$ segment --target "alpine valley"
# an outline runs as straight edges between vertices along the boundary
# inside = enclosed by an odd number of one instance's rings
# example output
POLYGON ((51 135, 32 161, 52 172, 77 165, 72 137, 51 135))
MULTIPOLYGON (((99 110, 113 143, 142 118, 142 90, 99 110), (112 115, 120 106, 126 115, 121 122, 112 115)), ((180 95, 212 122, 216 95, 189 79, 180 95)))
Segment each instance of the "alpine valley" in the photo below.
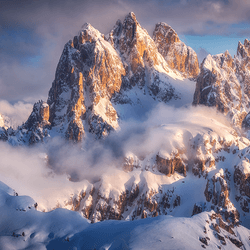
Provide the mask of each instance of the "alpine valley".
POLYGON ((84 24, 78 34, 65 44, 47 100, 35 103, 27 121, 14 129, 8 116, 0 115, 0 249, 145 249, 250 249, 250 42, 246 39, 243 45, 239 42, 236 56, 232 57, 228 52, 216 55, 209 55, 200 63, 195 52, 181 41, 174 29, 165 23, 157 23, 152 36, 138 23, 135 14, 130 12, 123 21, 118 20, 109 34, 104 35, 89 24, 84 24))

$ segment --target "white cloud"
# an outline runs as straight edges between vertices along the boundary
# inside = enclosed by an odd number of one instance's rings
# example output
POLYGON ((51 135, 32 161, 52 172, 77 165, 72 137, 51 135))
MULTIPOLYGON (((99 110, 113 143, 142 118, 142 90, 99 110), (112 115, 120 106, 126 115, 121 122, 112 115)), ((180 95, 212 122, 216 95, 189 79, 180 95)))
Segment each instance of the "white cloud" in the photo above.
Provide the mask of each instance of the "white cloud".
POLYGON ((15 128, 20 125, 27 120, 32 111, 33 104, 29 103, 25 103, 20 101, 11 105, 8 101, 4 100, 0 100, 0 114, 5 115, 8 121, 9 119, 9 125, 15 128))

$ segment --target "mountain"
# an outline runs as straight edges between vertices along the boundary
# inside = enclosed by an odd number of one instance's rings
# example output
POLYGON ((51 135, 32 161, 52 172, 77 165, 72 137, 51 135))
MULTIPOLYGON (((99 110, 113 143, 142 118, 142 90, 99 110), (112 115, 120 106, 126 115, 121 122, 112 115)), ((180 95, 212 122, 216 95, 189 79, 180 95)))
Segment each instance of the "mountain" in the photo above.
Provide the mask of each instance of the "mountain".
POLYGON ((135 15, 131 11, 123 21, 118 20, 110 33, 105 36, 89 24, 84 25, 78 35, 65 44, 47 100, 35 103, 28 120, 16 129, 2 127, 0 132, 2 159, 6 159, 5 153, 15 157, 19 149, 25 160, 21 170, 17 162, 3 160, 2 180, 8 185, 19 182, 27 164, 37 168, 37 185, 35 190, 24 189, 35 199, 12 196, 9 188, 0 185, 2 209, 6 214, 6 223, 11 225, 10 229, 1 228, 0 236, 6 237, 11 244, 15 244, 13 236, 24 239, 23 248, 41 245, 41 248, 70 247, 106 249, 137 248, 147 242, 147 247, 152 249, 152 244, 144 239, 156 240, 160 250, 166 237, 182 249, 195 249, 199 247, 215 249, 245 249, 249 248, 250 156, 250 142, 245 131, 250 127, 248 98, 249 58, 249 42, 239 43, 236 57, 232 58, 228 52, 214 56, 208 55, 199 66, 196 53, 182 42, 175 31, 165 23, 156 24, 152 39, 138 22, 135 15), (53 192, 53 200, 38 192, 40 183, 53 192), (97 242, 95 236, 107 231, 111 226, 110 235, 97 242), (16 218, 20 215, 20 225, 11 222, 10 211, 16 218), (133 233, 139 232, 135 238, 128 237, 123 228, 133 233), (9 177, 7 169, 15 169, 14 174, 9 177), (39 227, 42 217, 46 222, 45 227, 39 227), (106 220, 124 220, 119 222, 100 222, 106 220), (173 227, 173 231, 161 230, 166 227, 173 227), (152 229, 150 235, 140 232, 152 229), (68 217, 66 221, 60 222, 63 216, 68 217), (56 225, 53 230, 53 219, 56 225), (11 147, 20 145, 25 147, 11 147))
POLYGON ((160 23, 156 24, 153 34, 153 40, 154 40, 159 52, 161 53, 168 64, 173 70, 181 73, 184 77, 195 78, 199 75, 199 65, 198 58, 196 54, 193 49, 185 45, 179 38, 177 34, 170 26, 165 23, 160 23))
POLYGON ((112 250, 119 249, 196 249, 204 248, 213 249, 246 249, 250 247, 249 240, 249 230, 239 225, 235 227, 228 227, 221 217, 213 211, 201 213, 190 218, 163 216, 134 221, 108 221, 92 224, 77 213, 64 209, 57 209, 49 213, 40 212, 35 210, 36 205, 34 200, 26 196, 18 196, 14 190, 0 182, 1 205, 0 230, 0 249, 79 249, 108 249, 112 250))
MULTIPOLYGON (((101 138, 118 129, 120 120, 127 119, 124 109, 121 105, 125 104, 130 114, 136 106, 146 107, 150 101, 154 106, 159 102, 167 102, 183 98, 184 94, 178 89, 180 84, 189 86, 191 81, 184 79, 188 77, 196 78, 199 69, 197 57, 194 51, 181 42, 174 31, 173 35, 176 39, 171 38, 172 28, 163 23, 157 24, 154 33, 153 40, 148 34, 146 30, 141 27, 133 13, 129 13, 122 23, 119 19, 114 28, 106 37, 89 24, 84 24, 80 33, 67 43, 64 48, 56 70, 55 79, 49 92, 47 104, 50 108, 48 112, 50 127, 47 122, 41 124, 39 119, 32 122, 39 124, 40 132, 38 133, 33 129, 29 139, 25 134, 21 135, 23 128, 27 130, 27 125, 18 129, 15 135, 19 134, 17 143, 34 143, 55 132, 70 140, 76 142, 80 141, 89 133, 93 134, 96 139, 101 138), (161 45, 165 40, 169 45, 164 53, 161 45), (180 62, 177 67, 173 67, 176 61, 180 62), (170 62, 170 57, 175 61, 170 62), (166 31, 171 28, 171 32, 166 31)), ((139 113, 146 113, 145 109, 139 113)))
POLYGON ((228 51, 224 53, 213 56, 209 55, 204 59, 201 65, 201 71, 197 79, 196 89, 195 91, 193 103, 195 105, 202 104, 211 107, 215 107, 229 118, 236 127, 241 127, 244 119, 250 110, 249 109, 249 100, 250 96, 249 87, 249 67, 248 63, 250 56, 249 52, 250 44, 246 38, 244 45, 239 42, 237 50, 237 56, 233 58, 228 51))

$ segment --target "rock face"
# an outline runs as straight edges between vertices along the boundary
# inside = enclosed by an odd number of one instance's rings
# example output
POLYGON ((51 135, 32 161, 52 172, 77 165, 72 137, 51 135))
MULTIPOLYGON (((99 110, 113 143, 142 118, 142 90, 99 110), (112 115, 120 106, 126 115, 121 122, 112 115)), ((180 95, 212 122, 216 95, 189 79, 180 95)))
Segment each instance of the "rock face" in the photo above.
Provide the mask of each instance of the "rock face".
POLYGON ((167 175, 168 176, 170 176, 176 172, 177 172, 186 176, 187 167, 186 166, 187 164, 183 162, 183 158, 182 160, 180 156, 177 152, 177 154, 171 156, 170 159, 166 159, 162 158, 158 155, 156 157, 156 161, 157 167, 159 171, 160 172, 167 175))
POLYGON ((248 113, 242 122, 242 128, 245 130, 249 130, 250 128, 250 113, 248 113))
MULTIPOLYGON (((176 33, 169 38, 164 24, 157 25, 154 34, 155 41, 148 35, 147 31, 140 26, 134 13, 129 13, 122 23, 119 19, 114 28, 106 37, 89 24, 84 24, 80 33, 67 43, 64 48, 56 70, 55 78, 50 89, 47 104, 49 108, 47 121, 50 125, 39 123, 40 127, 46 126, 48 134, 58 134, 74 142, 82 141, 86 134, 92 134, 96 139, 105 138, 110 132, 119 129, 119 119, 122 115, 117 110, 116 105, 126 104, 143 106, 141 99, 147 99, 147 103, 151 100, 159 102, 167 102, 181 97, 174 85, 176 80, 182 81, 187 77, 196 77, 198 70, 198 64, 197 57, 193 50, 180 41, 176 33), (164 48, 160 47, 164 42, 164 48)), ((23 128, 31 128, 34 118, 38 123, 38 119, 31 116, 23 128)), ((29 141, 37 141, 38 137, 33 134, 29 141)), ((27 139, 22 140, 23 136, 19 136, 18 143, 26 142, 27 139)))
POLYGON ((43 101, 38 101, 38 102, 34 104, 32 112, 28 119, 24 124, 20 126, 15 130, 11 128, 11 127, 7 129, 1 128, 2 130, 2 134, 0 131, 0 138, 3 140, 9 141, 11 145, 15 145, 26 144, 31 145, 38 142, 42 142, 49 136, 48 129, 49 131, 51 125, 49 121, 49 107, 47 103, 43 101))
POLYGON ((50 107, 51 114, 50 119, 51 125, 65 132, 66 137, 74 141, 79 141, 82 139, 86 129, 95 134, 98 139, 111 130, 118 128, 117 115, 116 111, 111 104, 110 100, 114 93, 120 90, 122 81, 122 77, 125 73, 122 62, 113 47, 106 41, 99 31, 95 29, 89 24, 85 24, 82 31, 71 41, 66 44, 57 68, 56 76, 49 93, 48 103, 50 107), (84 130, 84 123, 86 127, 84 130))
POLYGON ((197 56, 194 50, 184 44, 179 38, 177 34, 170 26, 165 23, 159 22, 161 23, 156 24, 153 34, 153 39, 156 45, 158 50, 162 55, 170 67, 171 69, 179 71, 184 77, 194 78, 198 76, 199 72, 199 64, 197 56))
POLYGON ((250 201, 250 168, 249 157, 250 151, 249 147, 238 156, 242 159, 241 160, 238 164, 234 166, 234 170, 235 168, 233 179, 234 177, 234 182, 237 188, 236 191, 236 197, 235 195, 236 200, 240 203, 241 208, 244 212, 249 213, 250 201))
POLYGON ((4 116, 0 114, 0 140, 5 141, 9 140, 8 139, 7 126, 6 128, 5 120, 4 116))
POLYGON ((40 102, 35 103, 33 107, 33 110, 31 114, 26 122, 22 127, 22 131, 25 137, 29 138, 29 144, 33 144, 37 142, 45 140, 43 139, 48 136, 48 133, 47 128, 48 130, 50 126, 49 117, 50 117, 49 112, 49 107, 47 103, 43 101, 38 101, 40 102))
POLYGON ((193 104, 196 105, 200 104, 208 106, 215 107, 220 111, 230 118, 235 126, 241 127, 243 121, 249 111, 249 100, 250 96, 249 87, 250 78, 249 71, 249 67, 248 63, 250 58, 248 53, 250 46, 249 42, 246 38, 244 45, 239 42, 237 52, 237 56, 233 59, 227 50, 225 53, 213 56, 209 55, 205 58, 201 65, 201 71, 198 77, 194 97, 193 104))
POLYGON ((150 96, 159 101, 167 102, 173 98, 179 98, 178 94, 175 90, 174 86, 169 82, 169 74, 173 73, 171 69, 160 53, 158 51, 156 45, 153 40, 148 34, 146 30, 141 27, 136 18, 134 13, 130 13, 126 17, 123 23, 119 20, 117 22, 114 28, 109 34, 108 39, 119 55, 123 63, 126 74, 123 78, 121 89, 119 93, 112 99, 116 103, 132 103, 127 94, 129 90, 138 88, 144 95, 148 92, 150 96))

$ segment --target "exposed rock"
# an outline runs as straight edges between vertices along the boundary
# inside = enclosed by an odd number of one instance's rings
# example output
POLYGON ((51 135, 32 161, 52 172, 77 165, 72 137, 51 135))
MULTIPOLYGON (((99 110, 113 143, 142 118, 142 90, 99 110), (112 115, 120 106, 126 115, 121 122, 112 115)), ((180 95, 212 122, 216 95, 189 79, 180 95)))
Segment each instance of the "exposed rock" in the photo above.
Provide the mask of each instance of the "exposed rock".
POLYGON ((249 130, 250 128, 250 113, 248 113, 242 122, 242 128, 245 130, 249 130))
POLYGON ((199 240, 204 244, 208 246, 208 243, 206 238, 200 237, 199 240))
MULTIPOLYGON (((182 62, 180 64, 177 71, 173 71, 158 50, 153 40, 148 34, 146 30, 142 28, 136 19, 135 14, 131 12, 125 18, 123 22, 118 20, 114 28, 107 37, 103 35, 89 24, 83 25, 82 29, 77 36, 76 36, 65 45, 57 67, 54 81, 50 90, 47 102, 50 111, 44 110, 44 114, 49 116, 43 119, 50 123, 49 130, 45 133, 54 134, 58 134, 65 138, 74 142, 79 142, 84 138, 86 133, 90 133, 94 135, 95 139, 105 138, 110 132, 119 129, 118 117, 122 117, 117 112, 115 104, 125 104, 138 105, 141 101, 139 97, 132 101, 130 96, 131 92, 153 99, 160 102, 167 102, 171 100, 180 98, 180 94, 176 91, 173 83, 177 80, 182 80, 186 77, 195 75, 194 71, 195 65, 193 61, 195 57, 192 50, 181 43, 182 49, 179 54, 176 52, 177 44, 170 48, 166 48, 168 54, 175 49, 176 59, 179 62, 185 60, 185 74, 180 74, 182 62), (180 53, 185 52, 189 53, 179 59, 180 53)), ((21 136, 12 143, 16 144, 28 141, 31 143, 42 141, 41 135, 36 132, 30 135, 21 136)), ((39 117, 30 117, 26 123, 28 127, 33 126, 33 120, 37 120, 39 117)))
POLYGON ((229 239, 233 244, 239 248, 240 248, 245 245, 240 241, 240 240, 229 237, 229 239))
POLYGON ((238 165, 233 168, 235 168, 234 175, 234 182, 237 188, 236 189, 238 193, 236 196, 236 200, 240 203, 241 208, 244 212, 249 213, 250 209, 249 210, 250 196, 250 166, 248 158, 249 156, 249 148, 248 148, 242 158, 238 165))
POLYGON ((168 65, 164 59, 158 51, 153 39, 149 36, 146 30, 142 28, 136 19, 135 14, 131 12, 125 18, 123 24, 119 19, 116 24, 116 25, 109 35, 108 39, 117 51, 121 58, 127 75, 123 77, 122 88, 118 95, 113 100, 117 103, 127 103, 132 102, 126 96, 125 92, 137 86, 145 95, 148 90, 152 97, 160 101, 167 102, 173 98, 175 99, 179 97, 174 88, 170 83, 168 79, 168 74, 170 70, 168 65))
POLYGON ((46 102, 42 101, 38 101, 40 102, 35 103, 33 107, 33 110, 27 121, 24 125, 23 127, 26 129, 31 130, 35 128, 48 126, 50 125, 49 118, 50 117, 49 112, 49 106, 46 102))
POLYGON ((175 172, 175 171, 184 175, 185 177, 186 175, 186 165, 180 157, 179 154, 175 154, 171 159, 167 159, 161 158, 158 154, 156 157, 156 162, 159 172, 166 174, 168 176, 169 176, 175 172))
POLYGON ((82 31, 71 41, 66 44, 57 68, 55 79, 50 90, 48 101, 51 113, 50 120, 52 126, 57 126, 61 131, 65 130, 66 137, 74 141, 80 141, 83 137, 85 132, 84 123, 88 127, 88 131, 94 134, 98 138, 106 135, 112 130, 118 128, 117 115, 116 111, 111 104, 110 100, 114 93, 119 91, 122 83, 122 77, 125 73, 122 62, 116 52, 109 43, 105 41, 101 33, 95 29, 89 24, 85 24, 82 31), (68 127, 64 126, 69 123, 68 127))
POLYGON ((165 23, 160 23, 156 24, 153 34, 153 39, 159 51, 165 59, 171 69, 180 71, 184 77, 194 78, 198 76, 199 72, 199 64, 197 56, 194 50, 184 44, 179 38, 177 34, 170 26, 165 23))
POLYGON ((195 203, 192 214, 192 216, 200 213, 204 211, 203 205, 201 204, 197 204, 195 203))
MULTIPOLYGON (((249 111, 250 105, 249 107, 250 90, 249 86, 250 80, 249 67, 248 63, 250 59, 248 52, 250 47, 247 39, 246 39, 243 46, 239 41, 236 58, 232 58, 228 51, 224 53, 213 56, 209 55, 205 58, 201 65, 201 70, 197 79, 196 88, 193 101, 194 106, 200 104, 212 107, 216 107, 219 111, 226 115, 233 123, 236 127, 241 127, 243 121, 249 111)), ((242 126, 246 126, 246 119, 242 126)))

